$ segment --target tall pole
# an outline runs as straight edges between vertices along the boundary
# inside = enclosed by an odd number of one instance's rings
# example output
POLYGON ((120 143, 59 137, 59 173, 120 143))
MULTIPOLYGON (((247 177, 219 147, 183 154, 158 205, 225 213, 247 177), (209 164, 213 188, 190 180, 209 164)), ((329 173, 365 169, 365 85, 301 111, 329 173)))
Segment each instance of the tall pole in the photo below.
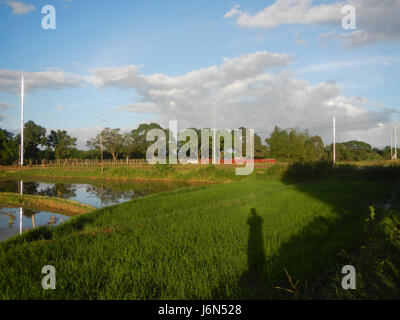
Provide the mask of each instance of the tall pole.
POLYGON ((390 160, 393 160, 393 124, 392 122, 391 134, 390 149, 390 160))
POLYGON ((333 163, 337 162, 336 161, 336 145, 335 147, 336 141, 336 128, 335 117, 333 117, 333 163))
POLYGON ((20 154, 20 163, 21 167, 23 166, 24 162, 24 147, 23 149, 24 143, 24 78, 22 75, 21 86, 21 131, 20 154))
POLYGON ((395 140, 394 145, 394 159, 397 160, 397 121, 395 121, 394 124, 394 142, 395 140))
POLYGON ((216 113, 215 104, 214 102, 213 117, 213 164, 216 164, 216 113))

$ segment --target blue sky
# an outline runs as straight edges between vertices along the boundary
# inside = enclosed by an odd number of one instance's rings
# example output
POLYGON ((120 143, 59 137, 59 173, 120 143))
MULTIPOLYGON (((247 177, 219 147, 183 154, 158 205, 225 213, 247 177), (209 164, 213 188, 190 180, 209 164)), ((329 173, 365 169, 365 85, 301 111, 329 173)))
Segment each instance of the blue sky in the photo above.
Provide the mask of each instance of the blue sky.
MULTIPOLYGON (((257 13, 273 5, 283 5, 286 0, 274 1, 91 1, 85 0, 63 1, 23 1, 17 3, 34 6, 22 13, 14 12, 9 0, 0 2, 0 107, 0 127, 17 132, 19 125, 19 107, 18 82, 14 81, 15 75, 24 73, 27 83, 25 119, 34 121, 49 129, 67 129, 82 141, 94 135, 103 127, 133 128, 141 122, 158 121, 165 125, 168 120, 177 119, 183 125, 204 126, 208 124, 208 105, 212 104, 211 94, 198 81, 190 87, 183 83, 193 73, 204 82, 211 80, 202 72, 215 65, 221 73, 229 73, 223 67, 224 59, 253 60, 242 58, 260 52, 292 56, 289 62, 276 66, 274 58, 264 55, 263 67, 266 74, 275 76, 268 89, 275 97, 264 105, 266 92, 250 90, 239 97, 227 96, 220 108, 219 117, 220 126, 233 127, 243 118, 243 125, 252 126, 264 136, 277 124, 286 127, 315 128, 314 132, 322 135, 326 143, 329 143, 331 115, 337 113, 338 118, 350 125, 354 123, 354 128, 345 128, 339 138, 343 140, 359 137, 375 145, 386 145, 392 119, 398 116, 400 96, 398 85, 400 65, 399 25, 388 16, 388 38, 373 38, 375 30, 364 7, 360 6, 361 28, 369 33, 371 41, 359 46, 345 47, 338 36, 323 40, 321 35, 332 33, 345 34, 341 27, 341 21, 330 16, 322 22, 299 21, 292 23, 278 21, 273 27, 265 27, 259 19, 268 19, 268 14, 257 18, 257 13), (326 108, 326 117, 315 99, 315 117, 299 118, 301 114, 314 115, 313 109, 301 110, 308 97, 300 97, 301 103, 296 107, 296 97, 285 99, 295 90, 310 92, 310 96, 316 94, 326 108), (49 3, 56 8, 56 30, 43 30, 41 8, 49 3), (53 86, 51 82, 56 73, 76 80, 53 86), (153 94, 161 90, 176 100, 167 107, 164 100, 153 94), (139 67, 135 80, 123 68, 130 65, 139 67), (105 68, 120 68, 111 73, 114 78, 99 71, 95 76, 93 72, 105 68), (238 18, 246 13, 251 19, 251 26, 243 24, 238 18), (240 5, 239 12, 231 17, 223 17, 236 5, 240 5), (192 97, 187 92, 201 91, 204 95, 188 100, 183 97, 192 97), (252 106, 241 103, 248 98, 255 103, 254 114, 249 114, 252 106), (287 88, 296 81, 294 89, 286 94, 280 83, 287 88), (200 108, 207 109, 198 117, 193 116, 200 108), (341 109, 340 105, 353 104, 341 109), (279 90, 283 100, 276 94, 279 90), (356 112, 352 107, 361 109, 356 112)), ((229 85, 241 83, 265 85, 265 79, 258 83, 263 70, 259 74, 245 75, 235 74, 235 81, 215 88, 220 91, 229 85)), ((335 6, 340 1, 319 1, 299 0, 304 3, 311 2, 310 8, 321 4, 335 6)), ((392 1, 393 11, 399 10, 399 2, 392 1)))

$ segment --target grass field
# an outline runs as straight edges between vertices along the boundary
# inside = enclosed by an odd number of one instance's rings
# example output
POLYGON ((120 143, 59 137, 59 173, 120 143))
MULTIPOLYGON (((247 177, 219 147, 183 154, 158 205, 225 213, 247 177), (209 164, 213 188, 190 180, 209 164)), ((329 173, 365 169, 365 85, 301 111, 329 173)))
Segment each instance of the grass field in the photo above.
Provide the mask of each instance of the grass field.
MULTIPOLYGON (((306 293, 306 283, 332 267, 337 268, 337 252, 353 247, 363 232, 370 205, 380 206, 389 200, 394 183, 362 180, 323 179, 291 185, 275 180, 255 179, 224 184, 204 186, 154 195, 98 210, 70 219, 62 225, 54 228, 38 228, 0 244, 0 299, 199 299, 242 298, 246 299, 293 298, 292 294, 274 287, 290 288, 285 268, 294 281, 299 280, 298 288, 306 293), (57 290, 43 290, 41 286, 41 267, 50 264, 56 268, 57 290)), ((318 292, 314 292, 312 298, 321 298, 318 292)))

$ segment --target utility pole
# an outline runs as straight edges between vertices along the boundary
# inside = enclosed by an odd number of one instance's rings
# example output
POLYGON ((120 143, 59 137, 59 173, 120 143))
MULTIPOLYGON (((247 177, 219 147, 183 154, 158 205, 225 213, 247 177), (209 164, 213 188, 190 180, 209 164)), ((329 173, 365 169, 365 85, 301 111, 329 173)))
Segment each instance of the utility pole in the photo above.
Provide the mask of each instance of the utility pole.
POLYGON ((24 162, 24 78, 22 74, 21 85, 21 124, 20 149, 20 163, 21 167, 23 166, 24 162))
POLYGON ((215 104, 214 102, 213 117, 213 160, 213 164, 216 164, 217 160, 216 162, 216 111, 215 104))
POLYGON ((103 157, 103 149, 102 138, 102 134, 100 134, 100 141, 101 157, 101 162, 102 172, 104 172, 103 157))
POLYGON ((335 147, 336 141, 336 126, 335 117, 333 117, 333 163, 337 162, 336 161, 336 145, 335 147))
POLYGON ((397 121, 395 121, 394 124, 394 159, 397 160, 397 121))

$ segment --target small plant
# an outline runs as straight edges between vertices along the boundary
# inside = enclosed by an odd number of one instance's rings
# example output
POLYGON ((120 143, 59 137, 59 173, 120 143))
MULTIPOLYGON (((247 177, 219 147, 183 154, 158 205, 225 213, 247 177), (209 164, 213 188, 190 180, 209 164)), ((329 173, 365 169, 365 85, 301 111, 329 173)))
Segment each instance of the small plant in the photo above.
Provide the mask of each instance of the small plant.
POLYGON ((286 268, 284 268, 285 272, 291 286, 291 288, 290 289, 277 286, 278 287, 274 287, 277 289, 286 291, 294 295, 294 298, 298 298, 299 293, 297 287, 299 283, 299 280, 298 280, 294 283, 291 277, 286 268))
POLYGON ((375 210, 374 206, 369 206, 370 213, 369 217, 370 221, 374 221, 375 219, 375 210))
POLYGON ((154 165, 156 174, 159 175, 164 176, 173 171, 175 171, 174 170, 171 164, 161 164, 158 162, 154 165))

